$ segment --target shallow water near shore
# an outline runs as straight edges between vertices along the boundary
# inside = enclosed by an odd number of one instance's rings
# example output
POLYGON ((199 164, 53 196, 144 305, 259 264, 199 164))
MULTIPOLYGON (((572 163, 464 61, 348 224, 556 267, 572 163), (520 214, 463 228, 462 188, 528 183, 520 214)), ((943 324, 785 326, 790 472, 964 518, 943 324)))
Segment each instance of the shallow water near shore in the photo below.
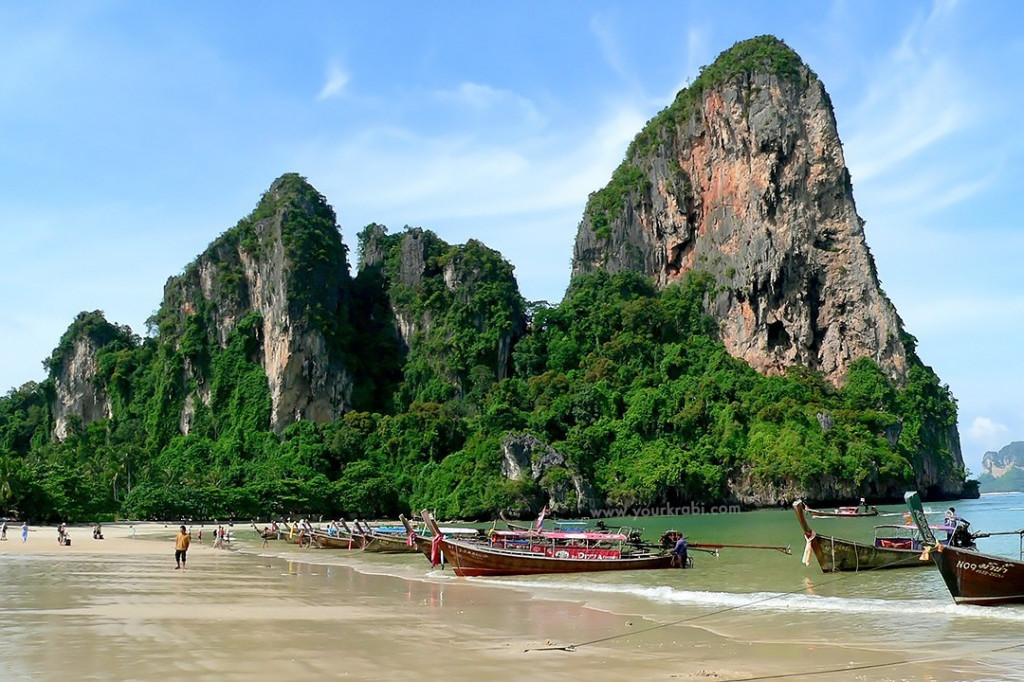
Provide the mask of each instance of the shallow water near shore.
MULTIPOLYGON (((787 679, 899 680, 1024 680, 1024 648, 1005 649, 1024 642, 1024 607, 967 607, 954 605, 933 567, 824 576, 816 565, 802 566, 803 539, 791 509, 734 514, 626 519, 653 540, 667 527, 682 529, 693 541, 792 546, 792 556, 769 550, 723 549, 719 557, 695 553, 695 570, 616 572, 590 575, 465 579, 430 569, 423 556, 303 549, 277 541, 264 550, 253 533, 240 531, 232 552, 194 545, 187 572, 174 571, 172 551, 117 555, 4 554, 0 583, 0 680, 110 679, 310 680, 315 679, 566 679, 611 680, 628 678, 738 680, 785 674, 787 679), (573 652, 543 650, 575 645, 573 652)), ((1009 530, 1024 526, 1024 494, 991 496, 956 503, 958 513, 972 521, 972 530, 1009 530)), ((893 506, 874 519, 818 519, 811 522, 819 532, 869 540, 875 523, 898 523, 903 509, 893 506)), ((1017 557, 1017 537, 981 540, 982 551, 1017 557)), ((137 542, 169 547, 173 529, 162 538, 137 542)), ((940 516, 946 505, 931 505, 940 516)))

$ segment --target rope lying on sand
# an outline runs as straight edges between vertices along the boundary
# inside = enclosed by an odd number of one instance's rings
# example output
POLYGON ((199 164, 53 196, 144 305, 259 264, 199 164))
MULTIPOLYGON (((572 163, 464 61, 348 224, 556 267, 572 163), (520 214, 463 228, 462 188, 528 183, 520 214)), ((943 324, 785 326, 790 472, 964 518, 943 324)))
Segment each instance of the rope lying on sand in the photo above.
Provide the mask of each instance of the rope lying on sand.
MULTIPOLYGON (((819 587, 855 577, 861 574, 903 563, 920 561, 915 555, 894 563, 846 574, 813 586, 808 586, 708 612, 669 622, 569 645, 532 648, 525 649, 524 653, 538 651, 555 651, 574 652, 583 647, 633 636, 702 619, 804 592, 811 587, 819 587)), ((917 659, 904 659, 883 663, 875 663, 837 668, 739 678, 746 681, 781 679, 811 675, 817 675, 882 668, 908 664, 963 658, 965 652, 958 652, 956 656, 942 657, 929 656, 917 659)), ((1012 645, 974 653, 979 654, 996 653, 1014 649, 1024 646, 1024 642, 1012 645)))

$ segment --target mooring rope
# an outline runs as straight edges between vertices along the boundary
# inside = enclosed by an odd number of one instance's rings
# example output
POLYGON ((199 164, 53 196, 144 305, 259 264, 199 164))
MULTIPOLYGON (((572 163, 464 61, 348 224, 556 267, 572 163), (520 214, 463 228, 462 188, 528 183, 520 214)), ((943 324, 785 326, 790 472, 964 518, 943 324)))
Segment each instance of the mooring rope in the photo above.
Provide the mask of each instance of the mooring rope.
MULTIPOLYGON (((935 656, 913 659, 908 658, 889 662, 865 664, 825 669, 812 670, 799 672, 781 673, 751 677, 735 678, 725 680, 721 682, 748 682, 783 679, 816 675, 823 675, 844 672, 852 672, 896 666, 900 665, 951 660, 962 657, 966 654, 962 652, 955 655, 937 657, 935 656)), ((1024 641, 1017 644, 986 650, 970 652, 970 655, 979 655, 995 653, 1011 650, 1024 646, 1024 641)))
MULTIPOLYGON (((766 597, 704 613, 670 622, 608 636, 584 642, 571 645, 536 648, 527 648, 523 652, 540 651, 574 651, 582 647, 637 635, 733 611, 806 591, 809 586, 805 586, 791 591, 773 594, 766 597)), ((890 564, 843 575, 810 587, 820 587, 851 578, 857 575, 902 564, 909 561, 919 561, 919 554, 890 564)))
MULTIPOLYGON (((892 563, 839 576, 816 585, 806 586, 786 592, 778 593, 759 599, 666 623, 659 624, 570 645, 529 648, 525 649, 524 653, 535 651, 558 651, 573 652, 583 647, 644 634, 648 632, 691 622, 803 592, 810 588, 828 585, 844 580, 853 578, 860 574, 900 565, 912 561, 921 561, 918 555, 892 563)), ((723 682, 745 682, 784 679, 812 675, 819 675, 884 668, 908 664, 949 660, 956 657, 962 657, 964 653, 959 653, 955 656, 939 657, 932 656, 916 659, 907 658, 896 661, 796 672, 723 680, 723 682)), ((1024 642, 1002 647, 974 652, 974 654, 989 654, 1012 650, 1024 646, 1024 642)))

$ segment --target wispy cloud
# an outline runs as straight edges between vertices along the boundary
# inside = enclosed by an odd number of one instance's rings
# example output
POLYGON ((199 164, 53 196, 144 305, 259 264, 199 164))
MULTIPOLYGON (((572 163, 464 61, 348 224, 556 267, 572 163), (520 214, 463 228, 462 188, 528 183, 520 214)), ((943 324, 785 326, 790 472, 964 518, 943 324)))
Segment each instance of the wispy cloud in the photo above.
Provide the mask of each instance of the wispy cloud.
POLYGON ((969 431, 970 437, 978 442, 986 444, 985 447, 994 448, 999 448, 1005 445, 1010 432, 1008 427, 987 417, 976 417, 971 424, 969 431))
POLYGON ((972 80, 965 72, 961 56, 946 47, 946 36, 956 22, 956 2, 936 2, 928 15, 920 15, 905 29, 896 45, 870 67, 866 75, 867 89, 852 117, 853 133, 846 138, 847 160, 855 182, 865 182, 891 173, 906 170, 900 165, 919 156, 925 151, 979 124, 983 115, 974 102, 981 101, 972 80))
POLYGON ((325 192, 339 191, 347 207, 358 211, 384 207, 393 212, 414 208, 419 221, 529 214, 583 201, 588 193, 606 182, 617 155, 620 159, 624 143, 612 152, 609 138, 594 134, 583 149, 569 145, 568 141, 539 136, 506 145, 479 142, 450 131, 432 135, 391 127, 372 130, 342 143, 326 154, 322 148, 308 150, 298 162, 319 180, 325 192))
POLYGON ((512 108, 518 111, 523 120, 534 125, 540 124, 545 121, 532 101, 510 90, 495 88, 488 85, 471 82, 462 82, 455 91, 449 90, 438 91, 434 96, 439 100, 481 112, 502 108, 512 108))
POLYGON ((625 80, 628 79, 628 71, 624 54, 615 30, 615 23, 611 17, 601 14, 592 17, 589 26, 596 39, 606 62, 613 72, 625 80))
POLYGON ((340 96, 344 93, 346 87, 350 80, 350 75, 338 64, 333 62, 328 65, 325 83, 316 97, 316 101, 322 101, 340 96))

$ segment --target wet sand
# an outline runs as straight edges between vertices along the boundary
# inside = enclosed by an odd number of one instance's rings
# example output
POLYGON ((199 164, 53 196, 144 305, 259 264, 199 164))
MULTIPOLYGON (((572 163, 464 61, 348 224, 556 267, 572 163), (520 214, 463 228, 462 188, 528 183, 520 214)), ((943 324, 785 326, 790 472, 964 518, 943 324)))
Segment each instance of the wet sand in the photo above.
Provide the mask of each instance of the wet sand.
MULTIPOLYGON (((668 626, 663 614, 655 621, 626 600, 606 599, 598 603, 536 597, 525 590, 456 578, 448 572, 429 574, 423 561, 423 579, 376 575, 349 566, 306 563, 317 554, 302 554, 277 541, 262 555, 257 540, 247 552, 215 549, 193 542, 187 571, 174 571, 173 548, 174 524, 136 524, 136 540, 127 526, 104 525, 105 540, 92 540, 90 527, 71 529, 72 546, 58 547, 55 528, 36 528, 24 544, 15 528, 0 545, 0 616, 4 625, 0 645, 0 680, 114 679, 249 680, 391 679, 502 680, 619 680, 633 678, 670 680, 815 679, 856 680, 947 680, 1014 679, 999 658, 971 664, 956 656, 956 642, 847 646, 840 634, 821 642, 821 633, 794 634, 790 615, 777 616, 778 628, 731 628, 729 617, 668 626), (566 651, 545 649, 612 638, 566 651), (904 660, 913 663, 873 668, 904 660)), ((414 563, 414 556, 394 560, 414 563)))

